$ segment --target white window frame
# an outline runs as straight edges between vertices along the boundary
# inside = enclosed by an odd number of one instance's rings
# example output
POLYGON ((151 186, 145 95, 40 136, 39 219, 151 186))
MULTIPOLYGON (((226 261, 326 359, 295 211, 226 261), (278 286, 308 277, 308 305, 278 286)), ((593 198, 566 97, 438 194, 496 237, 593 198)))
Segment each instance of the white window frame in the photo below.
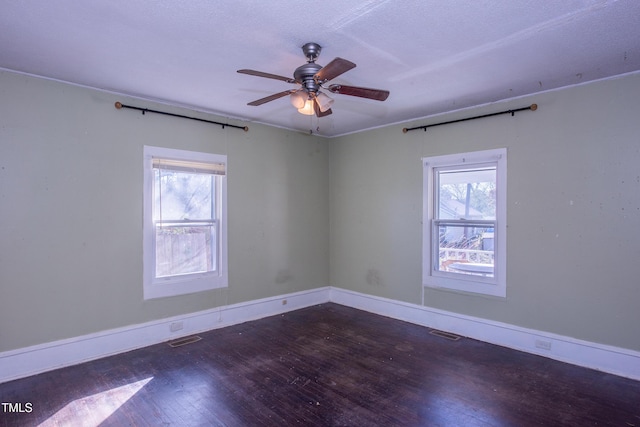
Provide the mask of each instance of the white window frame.
MULTIPOLYGON (((506 264, 507 254, 506 245, 507 239, 506 235, 507 227, 506 221, 507 169, 507 148, 498 149, 423 158, 423 210, 422 281, 424 287, 436 288, 502 297, 506 297, 506 264), (470 168, 485 166, 489 164, 496 166, 496 214, 494 234, 494 277, 485 277, 446 271, 439 271, 436 264, 437 260, 438 234, 434 230, 436 222, 436 200, 438 196, 437 181, 435 174, 437 170, 449 168, 470 168)), ((470 221, 471 224, 479 221, 470 221)))
POLYGON ((227 156, 223 155, 149 146, 144 146, 143 153, 144 162, 143 195, 143 282, 144 300, 199 292, 228 286, 227 239, 227 181, 226 177, 227 163, 227 156), (224 164, 225 174, 217 179, 216 203, 217 209, 216 217, 217 227, 217 268, 215 272, 164 277, 156 278, 155 229, 153 218, 153 194, 154 178, 153 159, 161 159, 203 163, 224 164))

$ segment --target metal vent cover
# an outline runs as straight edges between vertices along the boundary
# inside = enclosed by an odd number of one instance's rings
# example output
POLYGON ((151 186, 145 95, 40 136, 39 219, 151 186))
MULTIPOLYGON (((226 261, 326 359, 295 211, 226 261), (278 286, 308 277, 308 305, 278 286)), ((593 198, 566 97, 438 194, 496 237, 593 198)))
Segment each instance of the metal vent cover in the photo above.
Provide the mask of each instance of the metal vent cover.
POLYGON ((193 343, 194 343, 201 340, 201 337, 196 335, 192 335, 194 336, 190 336, 171 341, 167 344, 172 347, 178 347, 193 343))
POLYGON ((455 334, 443 331, 437 330, 433 329, 435 330, 430 330, 430 334, 437 336, 454 341, 458 341, 461 337, 455 334))

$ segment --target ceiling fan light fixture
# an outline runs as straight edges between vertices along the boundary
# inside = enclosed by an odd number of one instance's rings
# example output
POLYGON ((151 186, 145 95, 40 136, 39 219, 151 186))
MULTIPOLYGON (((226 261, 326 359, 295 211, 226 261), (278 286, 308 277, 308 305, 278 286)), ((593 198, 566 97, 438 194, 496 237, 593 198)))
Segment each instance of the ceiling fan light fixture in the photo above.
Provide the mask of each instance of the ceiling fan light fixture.
POLYGON ((321 112, 325 112, 330 109, 332 105, 334 102, 334 100, 325 94, 321 92, 318 92, 316 99, 321 112))
POLYGON ((305 108, 304 107, 308 99, 308 96, 306 92, 302 91, 298 91, 291 94, 290 97, 291 104, 297 109, 305 108))
POLYGON ((298 112, 304 115, 311 115, 315 114, 314 105, 314 100, 312 99, 307 99, 303 107, 298 109, 298 112))
POLYGON ((339 57, 335 58, 323 67, 315 62, 322 48, 316 43, 306 43, 302 48, 303 52, 307 58, 307 63, 295 68, 293 78, 249 69, 243 69, 237 70, 238 73, 278 80, 298 85, 298 89, 286 90, 258 99, 247 104, 251 106, 258 106, 284 97, 289 95, 291 104, 303 115, 315 115, 320 118, 333 114, 331 108, 334 100, 319 90, 322 88, 329 92, 383 101, 389 96, 389 91, 378 89, 332 84, 327 87, 323 85, 346 72, 356 67, 355 63, 339 57))

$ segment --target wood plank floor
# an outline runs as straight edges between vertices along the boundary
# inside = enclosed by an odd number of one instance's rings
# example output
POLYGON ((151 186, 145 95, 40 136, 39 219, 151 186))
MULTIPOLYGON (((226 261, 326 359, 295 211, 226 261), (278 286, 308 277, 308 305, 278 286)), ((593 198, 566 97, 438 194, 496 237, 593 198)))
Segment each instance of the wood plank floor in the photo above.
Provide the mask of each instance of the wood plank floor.
POLYGON ((0 401, 20 405, 24 411, 30 402, 31 412, 0 412, 0 426, 68 425, 137 426, 478 426, 640 426, 640 382, 570 365, 464 338, 454 341, 429 334, 429 329, 330 303, 201 334, 202 341, 175 348, 162 344, 50 372, 0 385, 0 401))

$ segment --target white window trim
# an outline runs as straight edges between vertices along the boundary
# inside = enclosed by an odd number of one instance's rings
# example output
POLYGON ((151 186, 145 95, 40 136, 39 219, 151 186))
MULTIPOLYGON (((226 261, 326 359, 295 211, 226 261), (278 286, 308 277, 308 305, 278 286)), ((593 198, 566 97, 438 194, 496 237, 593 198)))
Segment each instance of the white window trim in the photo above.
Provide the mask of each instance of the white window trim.
POLYGON ((423 158, 423 224, 422 267, 423 287, 447 289, 458 291, 502 297, 506 297, 506 261, 507 257, 506 244, 506 236, 507 226, 506 222, 507 192, 506 184, 507 170, 507 148, 423 158), (433 180, 434 168, 454 166, 462 166, 466 167, 476 165, 484 164, 488 162, 497 163, 496 176, 496 184, 497 190, 496 207, 495 252, 494 259, 495 277, 490 280, 476 276, 435 271, 434 266, 434 248, 432 240, 434 214, 435 188, 433 180))
POLYGON ((153 158, 157 158, 219 164, 224 163, 227 167, 227 156, 215 154, 148 146, 144 146, 143 155, 144 160, 143 197, 143 278, 144 300, 199 292, 228 286, 227 221, 227 205, 226 174, 221 177, 220 194, 220 207, 216 221, 219 221, 219 247, 218 270, 215 274, 208 273, 184 276, 185 277, 175 276, 169 278, 155 279, 155 244, 154 239, 155 233, 152 216, 153 212, 153 158))

